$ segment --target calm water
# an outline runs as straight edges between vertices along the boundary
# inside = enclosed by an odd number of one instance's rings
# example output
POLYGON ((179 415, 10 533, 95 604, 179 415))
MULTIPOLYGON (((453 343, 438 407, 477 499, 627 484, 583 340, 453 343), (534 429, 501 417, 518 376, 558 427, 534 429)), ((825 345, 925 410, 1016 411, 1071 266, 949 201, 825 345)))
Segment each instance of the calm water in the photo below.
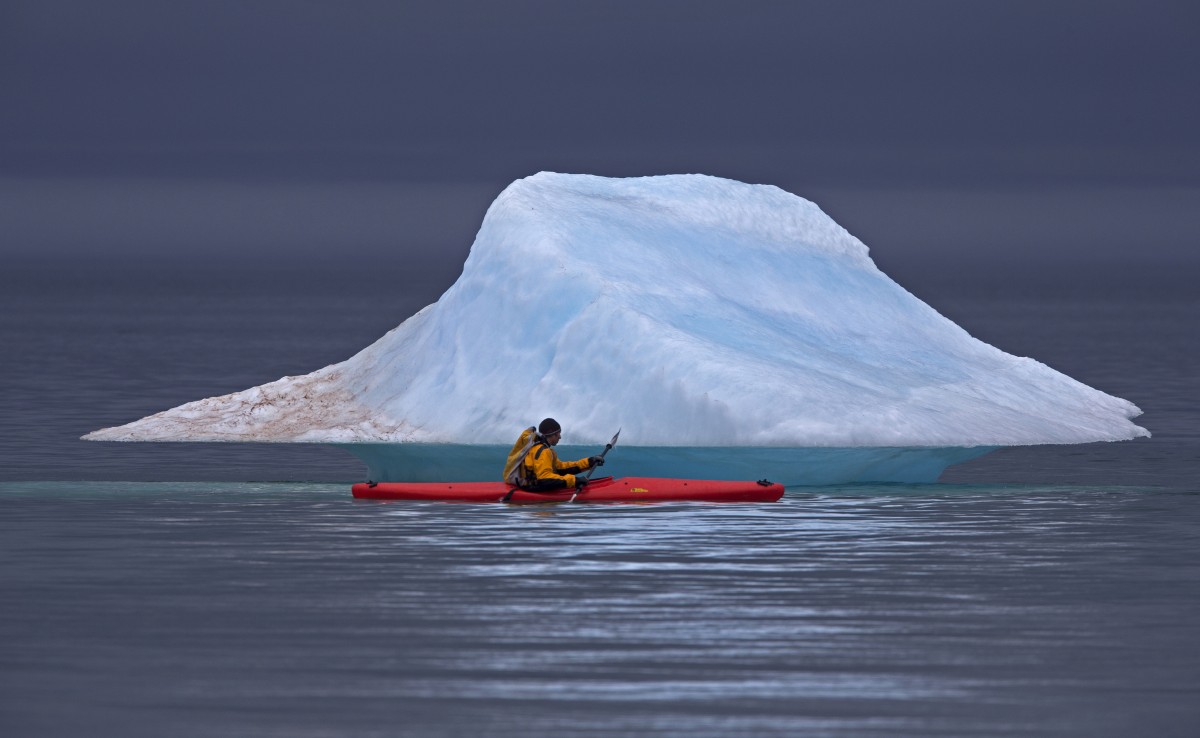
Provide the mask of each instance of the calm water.
POLYGON ((346 486, 362 472, 353 458, 322 448, 85 444, 79 434, 203 396, 231 391, 345 358, 437 295, 437 288, 418 284, 370 299, 291 278, 225 284, 185 271, 103 273, 12 269, 0 281, 0 648, 0 735, 10 736, 460 736, 748 736, 1195 735, 1200 719, 1200 439, 1196 412, 1199 302, 1181 291, 964 291, 926 299, 977 336, 1138 403, 1155 438, 1134 443, 1006 450, 949 471, 939 485, 793 489, 776 505, 676 505, 530 508, 354 502, 346 486))

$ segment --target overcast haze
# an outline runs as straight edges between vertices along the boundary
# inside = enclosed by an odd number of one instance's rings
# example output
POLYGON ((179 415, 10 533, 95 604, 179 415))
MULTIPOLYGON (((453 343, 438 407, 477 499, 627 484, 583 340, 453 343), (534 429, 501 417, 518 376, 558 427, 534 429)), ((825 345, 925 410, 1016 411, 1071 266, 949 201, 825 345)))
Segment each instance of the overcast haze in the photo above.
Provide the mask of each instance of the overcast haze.
POLYGON ((814 201, 867 243, 885 271, 919 263, 1092 258, 1157 264, 1194 263, 1200 218, 1200 5, 1186 2, 438 2, 9 2, 0 5, 0 253, 11 263, 34 254, 178 254, 217 259, 281 253, 315 263, 327 255, 382 254, 459 266, 487 205, 512 180, 544 169, 620 176, 699 172, 779 186, 814 201))

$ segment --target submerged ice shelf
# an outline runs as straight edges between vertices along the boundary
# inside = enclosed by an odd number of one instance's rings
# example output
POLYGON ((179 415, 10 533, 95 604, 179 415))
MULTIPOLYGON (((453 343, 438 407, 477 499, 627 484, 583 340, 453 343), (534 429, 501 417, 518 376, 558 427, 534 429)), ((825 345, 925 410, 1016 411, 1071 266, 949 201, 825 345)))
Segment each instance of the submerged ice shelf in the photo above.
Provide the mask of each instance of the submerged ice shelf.
MULTIPOLYGON (((845 448, 716 447, 662 447, 622 446, 610 454, 609 462, 600 474, 729 480, 768 480, 790 486, 832 485, 865 482, 933 483, 947 466, 977 458, 995 449, 988 447, 867 447, 845 448)), ((349 444, 340 446, 366 463, 370 480, 437 481, 496 481, 509 447, 494 445, 412 444, 349 444)), ((595 446, 559 446, 562 459, 582 458, 598 452, 595 446)))
POLYGON ((620 179, 543 173, 512 183, 490 206, 459 279, 439 299, 345 362, 229 395, 205 399, 85 436, 88 440, 336 443, 362 458, 377 479, 472 478, 486 472, 484 463, 451 464, 507 446, 523 428, 549 415, 563 421, 571 443, 594 450, 620 426, 627 474, 726 477, 756 463, 769 467, 748 476, 809 477, 827 481, 931 481, 945 467, 1000 446, 1124 440, 1149 434, 1130 420, 1141 413, 1133 404, 1088 387, 1032 359, 1016 357, 977 340, 877 270, 864 246, 812 203, 776 188, 696 175, 620 179))

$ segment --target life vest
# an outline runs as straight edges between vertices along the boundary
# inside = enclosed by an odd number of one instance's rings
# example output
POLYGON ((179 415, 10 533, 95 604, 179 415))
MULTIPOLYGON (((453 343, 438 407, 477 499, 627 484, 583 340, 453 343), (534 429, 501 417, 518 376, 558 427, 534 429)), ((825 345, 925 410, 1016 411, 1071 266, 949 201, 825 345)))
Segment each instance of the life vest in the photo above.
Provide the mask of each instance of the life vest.
POLYGON ((527 487, 537 480, 529 478, 528 470, 524 463, 525 458, 537 442, 538 437, 536 427, 532 426, 523 431, 517 440, 509 454, 504 469, 504 480, 507 484, 519 487, 527 487))

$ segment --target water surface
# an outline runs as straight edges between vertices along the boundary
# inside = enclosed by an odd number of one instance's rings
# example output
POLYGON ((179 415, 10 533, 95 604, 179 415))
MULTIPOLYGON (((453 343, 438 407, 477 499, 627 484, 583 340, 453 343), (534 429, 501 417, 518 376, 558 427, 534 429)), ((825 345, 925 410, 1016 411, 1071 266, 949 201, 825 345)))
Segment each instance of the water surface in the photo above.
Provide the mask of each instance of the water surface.
POLYGON ((781 503, 753 505, 690 504, 526 507, 353 501, 344 485, 204 483, 5 483, 0 486, 0 555, 5 572, 0 589, 0 715, 7 735, 515 735, 576 736, 611 734, 671 736, 1192 735, 1199 716, 1200 509, 1196 495, 1158 489, 943 485, 791 490, 781 503))

